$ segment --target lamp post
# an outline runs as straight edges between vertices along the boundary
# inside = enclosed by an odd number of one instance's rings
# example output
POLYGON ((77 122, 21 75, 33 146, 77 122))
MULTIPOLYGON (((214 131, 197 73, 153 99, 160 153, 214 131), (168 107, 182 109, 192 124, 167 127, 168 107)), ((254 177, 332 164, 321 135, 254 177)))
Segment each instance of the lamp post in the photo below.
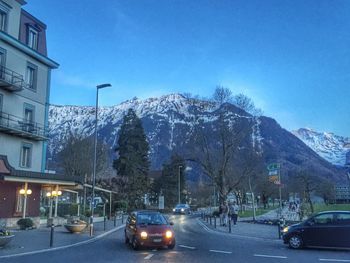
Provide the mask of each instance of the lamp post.
POLYGON ((53 198, 55 198, 55 217, 57 217, 57 208, 58 196, 60 196, 62 195, 62 191, 58 190, 58 187, 55 188, 57 189, 46 193, 46 197, 48 197, 50 201, 49 216, 49 218, 52 218, 53 202, 53 198))
POLYGON ((24 195, 23 211, 22 218, 25 218, 26 216, 27 200, 27 196, 31 194, 32 194, 32 190, 30 189, 28 189, 28 183, 26 182, 24 186, 24 188, 20 189, 19 193, 22 195, 24 195))
POLYGON ((180 184, 181 180, 180 179, 181 170, 182 166, 179 166, 178 169, 178 204, 182 203, 181 202, 181 197, 180 184))
POLYGON ((93 171, 92 186, 91 205, 91 211, 90 230, 90 235, 93 235, 93 225, 94 205, 95 190, 96 176, 96 170, 97 150, 97 136, 98 116, 98 100, 99 90, 104 88, 111 87, 111 84, 106 83, 106 84, 97 85, 96 88, 96 97, 95 116, 95 127, 94 146, 94 152, 93 171))

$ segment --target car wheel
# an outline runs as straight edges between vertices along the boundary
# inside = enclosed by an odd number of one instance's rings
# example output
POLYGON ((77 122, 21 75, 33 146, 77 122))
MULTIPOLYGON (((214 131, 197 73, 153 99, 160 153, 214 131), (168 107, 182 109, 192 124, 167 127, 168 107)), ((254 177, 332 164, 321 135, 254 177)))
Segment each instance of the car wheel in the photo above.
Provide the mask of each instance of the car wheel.
POLYGON ((169 250, 170 249, 174 249, 176 241, 175 243, 175 239, 171 245, 168 245, 169 250))
POLYGON ((132 241, 132 247, 134 250, 138 250, 139 246, 137 243, 137 241, 135 237, 134 237, 132 241))
POLYGON ((129 238, 127 236, 125 232, 125 244, 129 244, 130 242, 129 238))
POLYGON ((303 242, 300 236, 296 235, 294 235, 290 237, 288 243, 290 248, 297 249, 302 248, 303 244, 303 242))

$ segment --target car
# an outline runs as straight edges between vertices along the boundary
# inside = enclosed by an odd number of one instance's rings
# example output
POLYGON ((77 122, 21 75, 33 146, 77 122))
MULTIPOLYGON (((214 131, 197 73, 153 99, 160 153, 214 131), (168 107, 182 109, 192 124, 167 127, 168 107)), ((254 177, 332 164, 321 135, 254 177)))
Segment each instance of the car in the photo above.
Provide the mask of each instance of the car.
POLYGON ((167 218, 164 215, 157 211, 151 211, 145 210, 143 211, 136 211, 131 213, 128 217, 126 222, 125 233, 125 243, 131 245, 133 249, 137 250, 141 247, 168 247, 169 249, 173 249, 176 243, 174 230, 173 227, 173 222, 168 222, 167 218))
POLYGON ((283 240, 285 244, 288 244, 290 248, 296 249, 304 247, 315 247, 338 248, 350 249, 350 211, 326 211, 317 214, 300 223, 289 226, 282 229, 283 240))
POLYGON ((173 209, 173 213, 176 214, 190 214, 191 212, 190 206, 187 204, 177 204, 175 208, 173 209))

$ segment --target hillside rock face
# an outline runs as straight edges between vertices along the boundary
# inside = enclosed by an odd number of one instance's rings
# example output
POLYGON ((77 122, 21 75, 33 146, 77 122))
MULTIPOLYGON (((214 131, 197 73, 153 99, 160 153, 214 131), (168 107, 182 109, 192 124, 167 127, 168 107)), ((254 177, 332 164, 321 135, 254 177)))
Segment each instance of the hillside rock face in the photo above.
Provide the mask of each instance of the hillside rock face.
POLYGON ((307 145, 323 158, 331 163, 335 165, 342 166, 346 165, 346 155, 350 156, 350 138, 339 136, 332 133, 324 132, 318 132, 308 128, 302 128, 291 132, 300 139, 307 145))
MULTIPOLYGON (((150 146, 151 169, 161 169, 163 163, 169 160, 172 151, 180 152, 191 147, 190 137, 195 123, 199 120, 209 127, 213 127, 223 109, 228 119, 233 122, 238 118, 242 118, 251 124, 251 131, 243 145, 249 145, 252 150, 261 152, 266 163, 277 161, 282 164, 283 174, 291 177, 296 170, 304 168, 311 164, 318 169, 317 171, 320 176, 339 181, 343 180, 344 172, 322 158, 294 135, 281 127, 274 119, 266 117, 255 117, 230 104, 224 105, 219 109, 210 102, 186 98, 177 93, 157 98, 151 98, 143 100, 135 99, 127 101, 115 106, 98 108, 98 137, 106 142, 111 149, 115 148, 123 116, 129 108, 133 108, 142 121, 150 146)), ((95 111, 94 107, 78 106, 58 106, 52 105, 49 111, 49 155, 54 156, 61 150, 62 144, 70 133, 81 135, 85 137, 93 135, 94 127, 95 111)), ((196 175, 190 179, 196 181, 196 175)), ((210 128, 207 133, 210 134, 210 128)))

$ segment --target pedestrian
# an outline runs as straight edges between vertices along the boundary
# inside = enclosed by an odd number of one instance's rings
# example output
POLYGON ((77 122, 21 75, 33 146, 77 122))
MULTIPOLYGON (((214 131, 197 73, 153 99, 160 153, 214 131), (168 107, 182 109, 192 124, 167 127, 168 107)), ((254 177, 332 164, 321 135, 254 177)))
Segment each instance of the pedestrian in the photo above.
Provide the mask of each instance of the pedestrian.
POLYGON ((227 203, 225 200, 222 211, 223 217, 223 226, 227 226, 227 222, 228 218, 229 208, 227 203))
POLYGON ((221 203, 219 207, 219 212, 220 222, 221 227, 223 223, 223 204, 221 203))
POLYGON ((232 220, 234 225, 236 225, 238 217, 239 207, 235 201, 234 201, 232 205, 230 206, 230 210, 231 220, 232 220))

